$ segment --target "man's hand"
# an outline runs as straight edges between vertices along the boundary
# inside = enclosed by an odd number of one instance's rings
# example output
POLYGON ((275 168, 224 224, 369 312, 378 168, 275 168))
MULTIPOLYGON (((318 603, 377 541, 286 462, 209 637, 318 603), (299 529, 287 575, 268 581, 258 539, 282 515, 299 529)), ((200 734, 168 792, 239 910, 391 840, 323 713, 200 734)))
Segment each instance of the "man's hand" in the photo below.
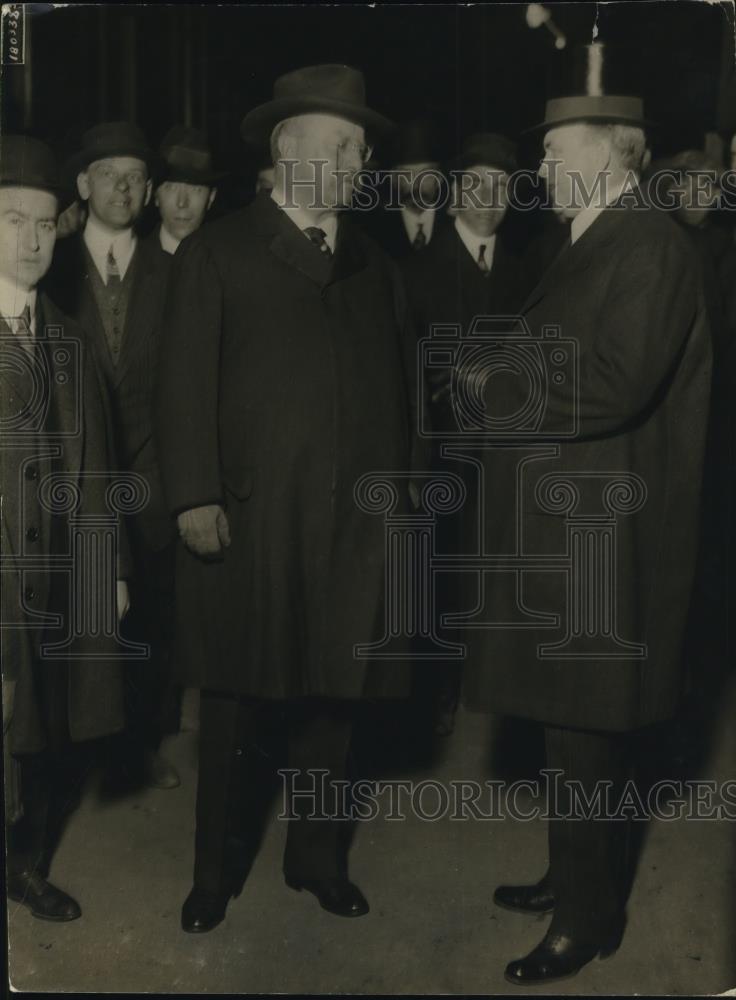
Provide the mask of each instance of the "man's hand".
POLYGON ((185 544, 191 551, 200 556, 211 556, 219 554, 222 550, 230 545, 230 538, 229 525, 224 511, 220 505, 208 505, 183 512, 177 517, 177 523, 180 535, 185 544))
POLYGON ((118 623, 120 623, 127 613, 130 607, 129 592, 126 580, 117 580, 116 596, 117 608, 117 615, 118 623))

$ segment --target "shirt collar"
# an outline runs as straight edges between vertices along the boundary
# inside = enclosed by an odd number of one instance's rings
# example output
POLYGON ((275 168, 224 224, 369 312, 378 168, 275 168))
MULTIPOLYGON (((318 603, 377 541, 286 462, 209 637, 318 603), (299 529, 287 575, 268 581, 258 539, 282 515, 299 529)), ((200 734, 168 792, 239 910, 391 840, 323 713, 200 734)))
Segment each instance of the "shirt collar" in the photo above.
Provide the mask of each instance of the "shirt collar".
POLYGON ((136 239, 134 230, 129 228, 113 234, 102 226, 90 212, 84 229, 83 238, 86 245, 101 276, 106 280, 107 270, 106 264, 108 251, 112 248, 122 279, 135 249, 136 239))
POLYGON ((411 243, 416 236, 421 223, 422 231, 428 243, 432 234, 436 213, 436 209, 428 208, 419 213, 402 206, 401 211, 402 219, 408 237, 411 243))
POLYGON ((624 190, 630 190, 631 186, 628 175, 623 181, 616 185, 607 185, 605 205, 593 205, 587 206, 572 219, 570 229, 571 244, 574 244, 593 223, 603 211, 607 207, 617 200, 624 190))
POLYGON ((35 333, 35 314, 37 295, 36 289, 28 291, 19 287, 0 275, 0 314, 7 321, 20 318, 26 305, 30 307, 31 323, 31 330, 35 333))
POLYGON ((316 226, 325 232, 325 239, 330 249, 334 254, 336 240, 338 219, 335 213, 322 217, 317 225, 311 216, 300 207, 284 206, 279 203, 276 191, 272 189, 270 197, 274 202, 302 232, 307 228, 316 226))
POLYGON ((477 264, 481 245, 485 246, 484 258, 490 270, 492 264, 494 253, 496 237, 495 233, 489 236, 480 236, 471 231, 460 215, 457 215, 454 224, 456 232, 472 258, 477 264))
POLYGON ((159 239, 161 247, 166 253, 173 255, 176 251, 181 241, 170 234, 163 224, 159 228, 159 239))

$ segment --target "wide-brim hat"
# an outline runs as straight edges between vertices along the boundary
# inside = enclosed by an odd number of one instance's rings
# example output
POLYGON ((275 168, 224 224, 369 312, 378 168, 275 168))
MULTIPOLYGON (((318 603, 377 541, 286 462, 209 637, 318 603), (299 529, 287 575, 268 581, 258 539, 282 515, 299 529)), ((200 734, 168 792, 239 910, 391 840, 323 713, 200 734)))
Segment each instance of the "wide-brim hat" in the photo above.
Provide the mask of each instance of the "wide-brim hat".
POLYGON ((66 193, 55 156, 51 149, 43 141, 28 136, 11 134, 0 137, 0 187, 20 187, 37 189, 47 191, 55 195, 59 201, 64 200, 66 193))
POLYGON ((478 132, 467 137, 452 165, 454 169, 461 170, 474 165, 480 165, 503 170, 509 174, 513 173, 518 167, 516 144, 506 136, 497 133, 483 132, 478 132))
POLYGON ((629 50, 613 48, 602 43, 575 46, 571 62, 567 61, 558 65, 558 80, 552 86, 557 92, 549 96, 546 103, 544 120, 524 131, 530 133, 578 122, 627 124, 644 128, 653 127, 653 123, 645 118, 643 98, 640 94, 629 50))
POLYGON ((82 148, 68 160, 67 169, 70 175, 74 176, 95 161, 112 157, 135 157, 145 162, 151 174, 158 168, 157 154, 150 148, 142 132, 134 123, 123 121, 101 123, 87 130, 82 137, 82 148))
POLYGON ((157 178, 158 182, 171 181, 212 187, 226 175, 222 172, 216 171, 213 166, 213 155, 204 133, 197 129, 175 124, 164 137, 159 150, 159 172, 157 178))
POLYGON ((301 68, 283 75, 275 81, 272 100, 256 107, 246 114, 241 124, 241 135, 247 141, 261 146, 268 142, 274 127, 285 119, 302 114, 319 113, 336 115, 362 126, 372 139, 384 139, 392 133, 394 126, 390 120, 366 106, 365 81, 362 72, 346 65, 328 64, 301 68))

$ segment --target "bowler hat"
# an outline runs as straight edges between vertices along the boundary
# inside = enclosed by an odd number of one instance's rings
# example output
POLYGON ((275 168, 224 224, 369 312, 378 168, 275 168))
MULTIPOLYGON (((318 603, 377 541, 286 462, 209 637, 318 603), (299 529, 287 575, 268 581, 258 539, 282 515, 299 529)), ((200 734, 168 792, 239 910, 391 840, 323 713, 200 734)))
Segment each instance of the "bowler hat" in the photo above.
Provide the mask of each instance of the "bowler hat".
POLYGON ((547 100, 544 121, 526 131, 530 132, 575 122, 616 123, 644 126, 650 124, 644 117, 643 99, 637 92, 632 60, 623 48, 613 48, 602 43, 594 43, 574 47, 572 62, 564 61, 559 67, 566 71, 561 87, 558 81, 556 94, 547 100))
POLYGON ((437 163, 441 161, 440 145, 437 127, 432 121, 426 118, 417 118, 397 125, 391 152, 391 162, 398 165, 424 163, 437 163))
POLYGON ((517 170, 517 161, 516 146, 513 141, 500 134, 485 132, 478 132, 467 137, 454 163, 455 169, 462 169, 475 165, 480 165, 501 169, 510 174, 517 170))
POLYGON ((308 113, 325 113, 345 118, 364 127, 371 136, 382 137, 391 132, 394 123, 366 106, 364 75, 360 71, 345 65, 327 64, 301 68, 283 75, 275 81, 272 100, 253 109, 245 116, 241 124, 241 135, 246 141, 262 144, 268 141, 273 128, 284 119, 308 113))
POLYGON ((143 160, 151 173, 156 164, 156 154, 149 147, 143 134, 136 124, 124 121, 100 123, 83 133, 81 150, 72 156, 68 162, 67 167, 70 172, 75 174, 89 166, 94 161, 111 157, 133 157, 143 160))
POLYGON ((167 133, 163 139, 159 150, 161 162, 161 180, 187 183, 196 185, 213 186, 225 175, 214 171, 212 153, 204 133, 197 129, 175 124, 167 133))
POLYGON ((0 186, 25 187, 49 191, 61 199, 63 190, 55 156, 50 148, 40 140, 24 135, 4 135, 0 140, 0 186))

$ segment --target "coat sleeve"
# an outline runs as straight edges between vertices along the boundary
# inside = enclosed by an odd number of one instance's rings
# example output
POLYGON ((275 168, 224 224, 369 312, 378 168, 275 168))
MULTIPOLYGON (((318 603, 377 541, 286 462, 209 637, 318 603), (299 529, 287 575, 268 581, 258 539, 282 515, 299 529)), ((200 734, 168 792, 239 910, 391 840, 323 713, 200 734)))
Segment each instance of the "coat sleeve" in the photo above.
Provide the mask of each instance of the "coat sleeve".
POLYGON ((185 240, 178 249, 172 262, 165 307, 156 386, 154 394, 154 431, 164 494, 169 511, 175 515, 185 510, 222 501, 218 430, 219 365, 222 318, 222 279, 210 250, 199 233, 185 240))
MULTIPOLYGON (((540 433, 566 432, 571 427, 571 414, 577 414, 578 440, 624 431, 649 411, 676 370, 691 336, 700 337, 704 376, 708 374, 710 353, 708 329, 696 264, 682 239, 642 239, 614 266, 609 283, 605 284, 598 314, 598 329, 589 349, 580 356, 577 377, 566 379, 561 385, 547 377, 542 385, 545 395, 540 433)), ((526 378, 505 380, 507 413, 518 412, 525 403, 528 389, 526 378)), ((575 337, 575 329, 562 329, 562 337, 575 337)), ((493 392, 493 378, 486 383, 486 392, 493 392)), ((487 405, 498 408, 498 400, 486 399, 487 405)), ((580 315, 579 323, 597 321, 580 315)))
POLYGON ((429 440, 426 434, 429 417, 426 407, 428 398, 425 374, 420 363, 419 346, 419 334, 415 315, 411 309, 406 289, 405 278, 397 266, 391 261, 394 280, 395 307, 400 333, 404 365, 406 374, 410 451, 410 464, 412 472, 428 470, 430 457, 429 440))

